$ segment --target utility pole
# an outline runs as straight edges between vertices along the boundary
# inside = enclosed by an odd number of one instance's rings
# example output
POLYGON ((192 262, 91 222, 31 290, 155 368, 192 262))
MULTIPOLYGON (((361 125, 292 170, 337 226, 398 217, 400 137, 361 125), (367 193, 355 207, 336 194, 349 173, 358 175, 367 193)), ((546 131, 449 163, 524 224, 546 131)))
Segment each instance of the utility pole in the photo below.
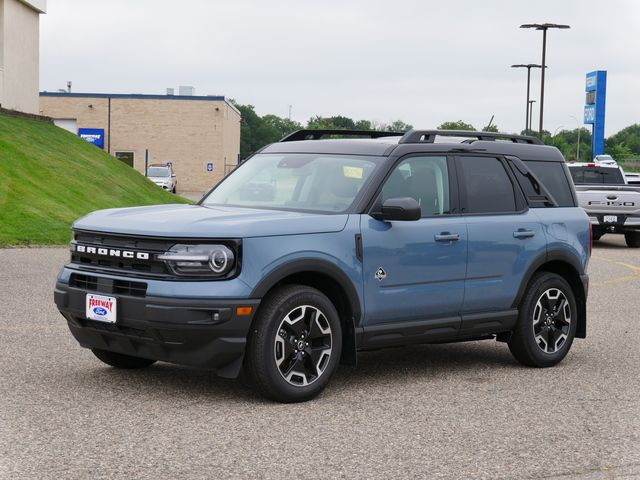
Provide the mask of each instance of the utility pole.
POLYGON ((578 120, 575 116, 569 116, 572 118, 576 121, 578 131, 577 136, 577 146, 576 161, 580 162, 580 140, 581 128, 580 124, 578 120))
POLYGON ((531 127, 529 118, 530 118, 529 112, 530 104, 530 74, 531 68, 542 68, 542 66, 537 64, 515 64, 510 66, 513 68, 527 68, 527 77, 526 100, 525 127, 525 133, 529 131, 531 127))
POLYGON ((569 25, 545 23, 543 24, 524 24, 519 27, 522 28, 531 28, 543 31, 542 60, 541 86, 540 103, 539 134, 541 140, 543 136, 543 126, 544 104, 545 73, 546 65, 546 46, 547 30, 551 28, 562 29, 570 29, 569 25))
MULTIPOLYGON (((532 124, 532 120, 533 104, 534 102, 535 104, 536 100, 529 100, 529 130, 532 124)), ((529 133, 528 131, 527 134, 529 133)))

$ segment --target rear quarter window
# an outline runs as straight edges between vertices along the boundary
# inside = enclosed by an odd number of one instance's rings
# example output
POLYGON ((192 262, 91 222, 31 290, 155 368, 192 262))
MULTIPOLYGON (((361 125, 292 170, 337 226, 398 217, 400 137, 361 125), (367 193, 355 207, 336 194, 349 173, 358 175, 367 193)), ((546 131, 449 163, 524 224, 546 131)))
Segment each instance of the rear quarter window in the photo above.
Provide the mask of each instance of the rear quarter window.
POLYGON ((543 184, 547 190, 554 198, 560 207, 574 207, 575 203, 572 192, 572 187, 565 171, 565 165, 561 162, 537 161, 525 160, 524 163, 538 178, 543 184))

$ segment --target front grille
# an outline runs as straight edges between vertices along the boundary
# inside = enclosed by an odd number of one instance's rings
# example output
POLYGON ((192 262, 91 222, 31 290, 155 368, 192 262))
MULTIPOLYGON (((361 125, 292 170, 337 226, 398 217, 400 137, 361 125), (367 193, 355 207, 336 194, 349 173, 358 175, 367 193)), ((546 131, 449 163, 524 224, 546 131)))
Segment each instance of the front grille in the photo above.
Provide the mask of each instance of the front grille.
POLYGON ((131 275, 151 277, 162 277, 170 275, 165 263, 156 259, 157 255, 165 252, 177 242, 170 240, 154 240, 131 237, 123 237, 82 232, 75 232, 74 239, 72 243, 71 262, 76 264, 85 269, 115 271, 131 275), (120 256, 101 255, 96 253, 77 251, 80 245, 85 247, 108 252, 112 251, 148 254, 149 258, 127 258, 120 256))
POLYGON ((113 293, 123 295, 142 297, 146 296, 147 285, 146 283, 120 280, 114 280, 113 293))
POLYGON ((90 276, 77 274, 72 274, 70 280, 70 285, 73 287, 93 291, 97 291, 98 285, 98 281, 97 277, 90 276))
POLYGON ((78 288, 89 291, 93 291, 106 294, 116 294, 125 296, 146 297, 147 284, 143 282, 139 282, 122 280, 116 280, 88 275, 73 273, 70 277, 69 283, 71 287, 78 288))

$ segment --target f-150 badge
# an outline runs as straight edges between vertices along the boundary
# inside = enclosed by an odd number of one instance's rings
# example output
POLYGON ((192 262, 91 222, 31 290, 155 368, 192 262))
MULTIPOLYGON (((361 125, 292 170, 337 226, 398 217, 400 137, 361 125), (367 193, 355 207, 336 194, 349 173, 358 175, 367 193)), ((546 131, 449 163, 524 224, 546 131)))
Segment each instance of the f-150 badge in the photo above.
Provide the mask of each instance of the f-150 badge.
POLYGON ((382 281, 385 277, 386 279, 386 274, 385 270, 381 267, 379 267, 375 273, 374 276, 378 281, 382 281))

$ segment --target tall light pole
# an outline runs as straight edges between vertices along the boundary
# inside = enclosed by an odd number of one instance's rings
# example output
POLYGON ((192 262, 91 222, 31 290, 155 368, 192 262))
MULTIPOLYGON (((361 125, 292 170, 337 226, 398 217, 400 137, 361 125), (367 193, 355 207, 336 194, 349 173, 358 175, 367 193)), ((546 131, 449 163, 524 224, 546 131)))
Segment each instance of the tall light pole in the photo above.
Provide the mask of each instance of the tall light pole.
POLYGON ((551 28, 562 29, 570 29, 569 25, 545 23, 543 24, 524 24, 519 27, 522 28, 531 28, 543 31, 542 61, 541 84, 540 104, 539 135, 540 139, 542 139, 543 135, 544 91, 545 81, 546 57, 546 44, 547 30, 551 28))
POLYGON ((510 66, 513 68, 527 68, 527 78, 526 103, 525 126, 525 132, 528 132, 530 128, 529 118, 529 114, 530 100, 529 102, 530 94, 530 74, 531 68, 541 68, 541 65, 535 64, 515 64, 510 66))
MULTIPOLYGON (((529 100, 529 128, 532 124, 532 119, 533 103, 537 102, 535 101, 537 100, 529 100)), ((528 135, 528 132, 527 133, 528 135)))
POLYGON ((578 120, 575 116, 569 116, 572 118, 576 121, 578 131, 577 138, 577 146, 576 161, 580 162, 579 152, 580 154, 580 138, 581 128, 580 124, 578 120))

